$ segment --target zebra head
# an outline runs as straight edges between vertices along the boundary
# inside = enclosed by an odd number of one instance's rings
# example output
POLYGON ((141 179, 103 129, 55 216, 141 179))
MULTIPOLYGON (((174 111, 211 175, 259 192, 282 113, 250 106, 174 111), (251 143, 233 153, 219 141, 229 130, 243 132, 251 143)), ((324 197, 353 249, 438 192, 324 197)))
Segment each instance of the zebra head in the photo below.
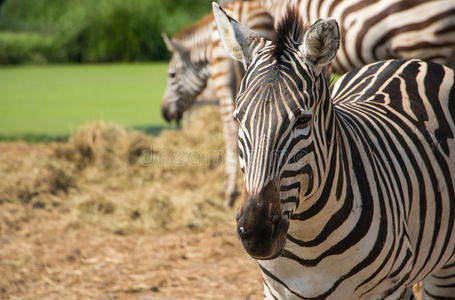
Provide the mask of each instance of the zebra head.
POLYGON ((214 11, 217 27, 226 51, 234 58, 243 62, 247 70, 235 102, 234 117, 239 125, 239 154, 246 187, 246 198, 237 216, 237 230, 244 247, 251 256, 258 259, 270 259, 278 256, 284 247, 289 226, 289 220, 303 201, 316 191, 319 178, 323 176, 319 171, 321 150, 319 145, 326 135, 320 132, 327 118, 319 113, 327 105, 331 106, 329 96, 328 84, 325 72, 326 67, 334 57, 339 45, 339 32, 337 22, 332 19, 318 21, 309 27, 304 27, 297 11, 290 8, 287 15, 277 28, 275 41, 266 41, 249 29, 226 15, 227 14, 214 3, 214 11))
POLYGON ((168 50, 173 54, 169 65, 168 76, 168 81, 162 104, 162 115, 167 122, 174 120, 178 122, 181 118, 183 113, 193 104, 196 98, 206 86, 206 81, 208 76, 207 71, 208 64, 204 61, 196 61, 192 56, 191 49, 186 48, 178 39, 171 39, 163 33, 162 35, 168 50))

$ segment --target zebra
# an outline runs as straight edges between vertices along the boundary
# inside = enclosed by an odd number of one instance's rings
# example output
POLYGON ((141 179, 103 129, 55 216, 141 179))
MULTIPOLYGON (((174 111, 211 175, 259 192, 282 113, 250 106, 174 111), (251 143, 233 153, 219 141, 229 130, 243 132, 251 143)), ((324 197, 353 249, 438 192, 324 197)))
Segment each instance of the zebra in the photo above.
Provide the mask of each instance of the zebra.
POLYGON ((240 165, 244 175, 246 196, 237 215, 237 233, 246 252, 257 261, 263 277, 265 299, 384 299, 388 300, 409 299, 411 292, 409 286, 423 280, 423 299, 455 299, 455 76, 453 70, 437 63, 418 60, 389 60, 366 65, 342 76, 331 89, 326 69, 339 47, 340 33, 335 19, 321 19, 308 27, 304 26, 298 10, 289 9, 286 16, 277 27, 276 40, 268 41, 228 16, 218 5, 213 4, 215 19, 225 50, 235 59, 245 62, 246 73, 235 101, 234 117, 239 125, 238 133, 240 165))
POLYGON ((405 59, 418 58, 445 64, 450 67, 455 68, 455 0, 380 0, 351 0, 347 1, 327 0, 260 0, 263 5, 275 19, 275 23, 279 22, 286 10, 287 5, 298 7, 305 24, 311 24, 321 18, 334 17, 339 22, 341 35, 341 46, 331 65, 334 72, 341 74, 370 63, 382 60, 401 58, 405 59))
MULTIPOLYGON (((232 207, 238 194, 237 189, 238 158, 237 149, 237 127, 232 117, 234 98, 244 71, 242 66, 228 57, 220 43, 219 36, 213 21, 213 14, 210 13, 194 25, 184 30, 171 39, 163 34, 164 41, 172 55, 169 67, 169 74, 167 87, 164 96, 162 107, 163 116, 168 121, 181 119, 182 114, 194 101, 196 97, 204 88, 208 78, 212 78, 216 97, 219 101, 222 121, 226 155, 225 160, 227 178, 225 182, 226 199, 225 204, 232 207)), ((273 18, 263 9, 258 0, 254 1, 234 1, 226 3, 224 9, 256 31, 260 35, 266 38, 272 38, 273 31, 273 18)))

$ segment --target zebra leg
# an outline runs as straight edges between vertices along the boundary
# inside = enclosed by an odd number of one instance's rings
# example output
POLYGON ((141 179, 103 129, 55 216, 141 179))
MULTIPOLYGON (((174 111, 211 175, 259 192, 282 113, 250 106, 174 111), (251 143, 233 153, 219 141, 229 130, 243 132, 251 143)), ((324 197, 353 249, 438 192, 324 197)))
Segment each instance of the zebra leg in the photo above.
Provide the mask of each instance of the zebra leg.
POLYGON ((223 127, 224 136, 225 144, 225 168, 226 172, 225 189, 225 206, 232 207, 238 195, 237 185, 238 165, 237 138, 237 126, 234 121, 232 117, 232 113, 223 116, 223 108, 222 99, 220 99, 220 106, 222 111, 223 127))
POLYGON ((455 260, 452 260, 452 262, 448 264, 435 273, 429 276, 423 281, 422 290, 422 300, 427 300, 431 299, 438 300, 447 300, 451 299, 455 300, 455 260))
POLYGON ((214 87, 216 96, 219 100, 221 116, 223 124, 223 131, 225 143, 225 164, 226 170, 225 193, 225 206, 232 207, 238 195, 237 184, 238 163, 237 140, 238 127, 233 118, 234 100, 237 89, 237 82, 241 79, 236 76, 232 61, 227 55, 222 47, 219 43, 219 36, 216 34, 213 44, 215 45, 212 51, 212 55, 211 68, 214 87))
POLYGON ((237 137, 236 134, 232 134, 234 130, 228 122, 224 122, 224 124, 227 128, 225 133, 226 151, 226 162, 225 160, 226 168, 226 173, 227 177, 225 183, 225 205, 228 207, 232 207, 238 195, 237 184, 238 162, 237 144, 236 146, 237 137))

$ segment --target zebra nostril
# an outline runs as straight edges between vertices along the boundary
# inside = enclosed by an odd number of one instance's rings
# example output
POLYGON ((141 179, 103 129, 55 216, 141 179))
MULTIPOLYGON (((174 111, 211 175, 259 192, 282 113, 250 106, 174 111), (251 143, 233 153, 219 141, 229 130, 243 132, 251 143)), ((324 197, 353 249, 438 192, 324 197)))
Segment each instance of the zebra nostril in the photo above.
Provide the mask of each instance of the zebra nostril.
POLYGON ((248 237, 248 235, 244 227, 242 226, 241 225, 238 229, 238 232, 239 236, 242 240, 246 240, 248 237))

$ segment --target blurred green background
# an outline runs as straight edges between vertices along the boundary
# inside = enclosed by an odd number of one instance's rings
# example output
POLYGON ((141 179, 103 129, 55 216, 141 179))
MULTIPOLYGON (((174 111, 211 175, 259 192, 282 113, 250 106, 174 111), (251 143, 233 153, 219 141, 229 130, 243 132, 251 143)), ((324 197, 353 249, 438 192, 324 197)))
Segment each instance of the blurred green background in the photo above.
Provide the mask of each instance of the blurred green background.
POLYGON ((150 133, 156 133, 165 125, 160 113, 161 99, 166 85, 168 53, 161 38, 161 32, 173 34, 211 12, 211 0, 6 0, 0 0, 0 140, 12 140, 43 141, 64 139, 83 123, 95 120, 103 120, 118 123, 130 128, 142 129, 150 133))
POLYGON ((29 141, 44 141, 65 139, 67 135, 75 131, 81 124, 92 121, 101 120, 112 122, 131 128, 144 130, 149 133, 157 133, 165 124, 160 113, 161 98, 166 84, 167 63, 143 63, 136 64, 76 65, 27 66, 0 68, 0 140, 12 140, 23 139, 29 141))
POLYGON ((172 34, 210 12, 210 0, 53 0, 0 0, 0 64, 27 63, 63 62, 102 62, 162 60, 169 57, 160 36, 161 31, 172 34))

